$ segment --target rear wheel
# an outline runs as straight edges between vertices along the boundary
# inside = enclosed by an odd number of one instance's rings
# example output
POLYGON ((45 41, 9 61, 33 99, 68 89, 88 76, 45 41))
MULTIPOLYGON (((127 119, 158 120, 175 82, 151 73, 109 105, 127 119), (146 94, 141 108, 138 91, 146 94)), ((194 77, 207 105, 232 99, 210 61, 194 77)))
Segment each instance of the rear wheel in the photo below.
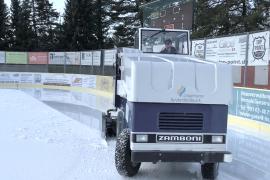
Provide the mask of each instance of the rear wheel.
POLYGON ((131 161, 130 139, 130 132, 128 129, 124 129, 121 133, 117 139, 115 154, 115 165, 117 170, 120 175, 125 176, 131 177, 137 174, 141 165, 141 163, 135 163, 131 161))
POLYGON ((217 178, 219 169, 219 163, 205 163, 207 164, 202 164, 201 167, 202 177, 206 179, 213 179, 213 180, 217 178))

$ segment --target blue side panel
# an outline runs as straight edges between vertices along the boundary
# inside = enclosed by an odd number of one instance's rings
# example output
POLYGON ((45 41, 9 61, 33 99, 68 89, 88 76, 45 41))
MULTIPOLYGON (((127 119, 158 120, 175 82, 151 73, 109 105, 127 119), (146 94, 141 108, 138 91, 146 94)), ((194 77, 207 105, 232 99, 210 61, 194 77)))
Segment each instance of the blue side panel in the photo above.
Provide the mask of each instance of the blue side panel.
POLYGON ((188 133, 226 133, 227 131, 228 106, 224 105, 212 105, 190 104, 172 104, 150 103, 138 103, 128 102, 129 110, 129 114, 128 118, 130 129, 131 127, 132 132, 153 132, 188 133), (203 115, 202 126, 201 130, 182 130, 176 129, 164 130, 159 127, 159 119, 160 113, 199 113, 203 115))
POLYGON ((233 104, 230 106, 229 111, 231 115, 237 116, 262 122, 270 124, 270 91, 268 90, 249 89, 241 88, 234 88, 233 99, 233 104))

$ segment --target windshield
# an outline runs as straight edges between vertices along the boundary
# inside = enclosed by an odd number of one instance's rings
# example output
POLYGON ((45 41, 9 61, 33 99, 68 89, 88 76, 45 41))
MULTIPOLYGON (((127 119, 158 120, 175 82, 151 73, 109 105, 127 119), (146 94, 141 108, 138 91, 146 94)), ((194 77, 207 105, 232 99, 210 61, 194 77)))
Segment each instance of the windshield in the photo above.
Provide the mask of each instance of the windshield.
POLYGON ((143 52, 150 53, 174 54, 178 54, 187 55, 189 54, 188 33, 189 32, 183 31, 172 31, 158 30, 154 30, 142 29, 141 34, 141 40, 142 38, 141 45, 141 49, 143 52))

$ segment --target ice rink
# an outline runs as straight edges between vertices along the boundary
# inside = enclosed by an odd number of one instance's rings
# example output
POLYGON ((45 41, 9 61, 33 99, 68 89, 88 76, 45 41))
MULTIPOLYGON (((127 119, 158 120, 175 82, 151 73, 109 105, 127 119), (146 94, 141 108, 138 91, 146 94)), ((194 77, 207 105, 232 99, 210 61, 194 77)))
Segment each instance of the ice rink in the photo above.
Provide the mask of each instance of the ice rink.
MULTIPOLYGON (((1 116, 0 137, 0 179, 5 180, 87 180, 94 179, 109 180, 126 179, 119 176, 114 166, 114 151, 115 141, 111 140, 107 142, 101 137, 101 110, 111 107, 112 100, 88 94, 59 90, 38 89, 18 90, 12 90, 2 89, 0 92, 0 112, 1 116)), ((233 153, 233 163, 229 164, 221 164, 218 180, 270 180, 270 134, 263 134, 239 127, 229 126, 228 135, 228 150, 233 153)), ((142 166, 138 175, 132 179, 140 179, 149 180, 153 179, 168 180, 172 179, 191 180, 202 179, 199 164, 179 163, 159 163, 157 164, 145 163, 142 166)))

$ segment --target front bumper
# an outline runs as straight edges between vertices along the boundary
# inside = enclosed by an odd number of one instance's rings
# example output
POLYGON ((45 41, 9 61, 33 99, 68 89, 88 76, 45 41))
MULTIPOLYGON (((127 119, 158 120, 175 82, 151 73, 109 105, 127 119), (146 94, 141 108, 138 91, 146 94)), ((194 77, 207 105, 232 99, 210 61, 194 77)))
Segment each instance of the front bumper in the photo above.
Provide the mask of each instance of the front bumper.
POLYGON ((153 163, 160 162, 194 162, 207 163, 228 162, 232 162, 232 154, 229 152, 200 152, 180 151, 182 152, 176 151, 132 151, 131 154, 131 158, 132 162, 155 162, 153 163))

